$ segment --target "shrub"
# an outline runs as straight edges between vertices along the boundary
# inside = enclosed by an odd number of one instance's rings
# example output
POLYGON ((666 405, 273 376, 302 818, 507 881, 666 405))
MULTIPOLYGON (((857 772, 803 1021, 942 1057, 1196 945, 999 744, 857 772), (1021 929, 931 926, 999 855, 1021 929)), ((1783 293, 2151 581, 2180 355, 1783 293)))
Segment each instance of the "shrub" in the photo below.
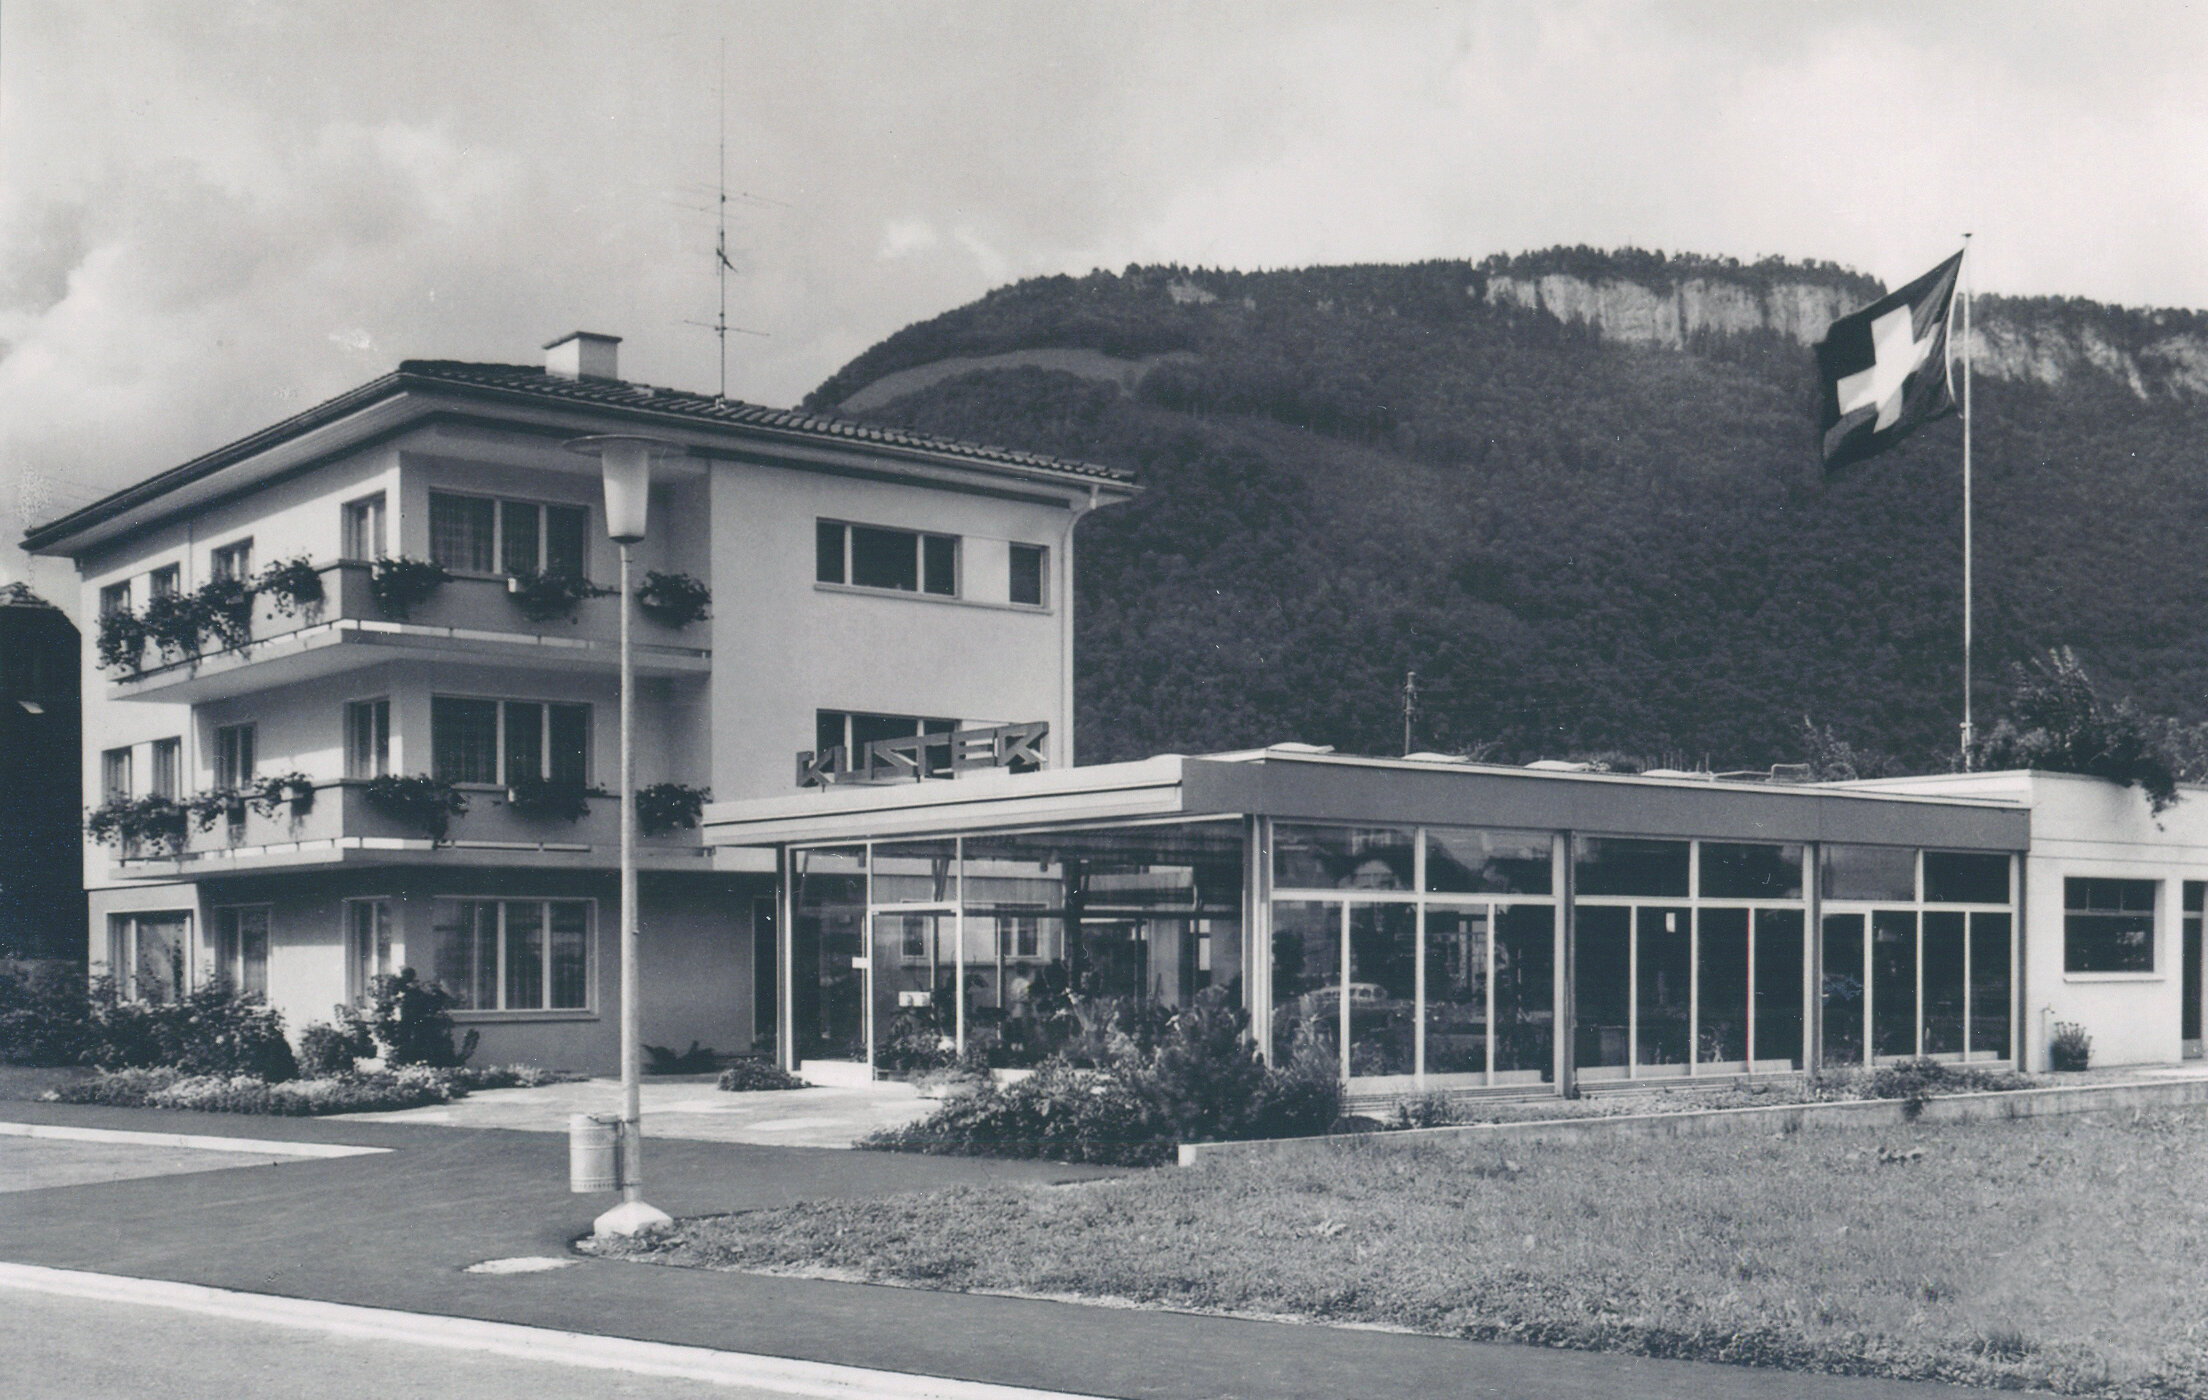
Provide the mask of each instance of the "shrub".
POLYGON ((643 835, 656 835, 679 829, 686 830, 695 829, 699 824, 704 803, 710 799, 710 790, 691 787, 680 783, 666 782, 651 785, 635 790, 635 804, 638 829, 643 835))
POLYGON ((243 649, 251 643, 254 597, 254 587, 248 581, 232 578, 214 578, 203 585, 190 597, 190 610, 200 643, 211 637, 229 649, 243 649))
POLYGON ((903 1012, 892 1019, 876 1050, 875 1065, 891 1074, 920 1072, 946 1067, 955 1061, 955 1041, 938 1029, 932 1011, 924 1013, 903 1012))
POLYGON ((445 840, 451 818, 465 814, 468 809, 467 798, 448 782, 425 775, 403 777, 387 775, 369 780, 363 790, 365 798, 375 810, 397 823, 422 832, 433 841, 445 840))
POLYGON ((129 608, 120 608, 100 618, 97 647, 98 663, 102 668, 119 669, 135 674, 143 667, 145 645, 149 638, 143 620, 129 608))
POLYGON ((2007 714, 1973 746, 1973 766, 1980 769, 2020 768, 2091 775, 2143 789, 2156 815, 2175 800, 2178 771, 2164 726, 2139 711, 2129 699, 2107 702, 2070 648, 2061 646, 2035 662, 2030 670, 2015 665, 2007 714))
POLYGON ((282 774, 263 777, 256 780, 249 799, 253 807, 264 816, 273 819, 280 808, 288 803, 293 816, 300 816, 312 810, 316 789, 315 780, 305 773, 293 771, 282 774))
POLYGON ((614 591, 592 583, 579 575, 563 572, 529 572, 514 574, 509 580, 509 592, 524 615, 534 621, 547 621, 563 617, 571 622, 577 619, 581 600, 608 596, 614 591))
POLYGON ((671 628, 679 628, 709 616, 710 591, 706 584, 688 574, 648 571, 635 593, 638 609, 655 622, 671 628))
POLYGON ((409 617, 412 608, 431 597, 451 576, 442 566, 433 562, 397 557, 387 557, 376 560, 372 568, 370 588, 379 610, 387 617, 403 620, 409 617))
POLYGON ((1158 1165, 1172 1153, 1172 1128, 1158 1113, 1155 1100, 1115 1070, 1082 1069, 1055 1057, 1024 1079, 1008 1087, 991 1086, 944 1102, 928 1119, 899 1128, 881 1130, 861 1140, 860 1147, 950 1155, 984 1155, 1136 1166, 1158 1165))
POLYGON ((1431 1092, 1412 1098, 1399 1100, 1386 1126, 1391 1130, 1411 1130, 1448 1126, 1459 1121, 1454 1107, 1447 1095, 1437 1092, 1431 1092))
POLYGON ((667 1047, 647 1044, 643 1047, 649 1060, 643 1068, 649 1074, 697 1074, 710 1072, 719 1066, 720 1057, 714 1050, 693 1040, 686 1051, 678 1053, 667 1047))
POLYGON ((1928 1058, 1918 1058, 1879 1066, 1866 1075, 1837 1080, 1862 1098, 1903 1100, 1905 1115, 1913 1120, 1929 1098, 1945 1094, 2008 1091, 2031 1087, 2032 1081, 2025 1075, 1964 1065, 1954 1065, 1928 1058))
POLYGON ((303 555, 291 559, 272 562, 261 571, 255 582, 256 591, 269 596, 276 611, 283 616, 292 617, 323 602, 326 594, 320 571, 303 555))
POLYGON ((2082 1071, 2090 1067, 2091 1039, 2081 1024, 2072 1022, 2057 1022, 2049 1045, 2050 1067, 2056 1071, 2082 1071))
POLYGON ((516 816, 531 820, 562 818, 572 823, 589 814, 586 797, 591 794, 586 785, 578 782, 553 781, 525 775, 515 780, 508 788, 507 805, 516 816))
POLYGON ((17 1065, 58 1066, 80 1063, 92 1046, 91 1003, 86 978, 74 970, 39 973, 12 969, 0 972, 0 1061, 17 1065))
POLYGON ((111 981, 101 980, 90 999, 88 1026, 92 1041, 85 1058, 102 1069, 164 1067, 186 1074, 227 1076, 246 1075, 277 1083, 291 1078, 298 1072, 281 1016, 257 994, 241 995, 222 983, 193 991, 171 1003, 152 1003, 120 999, 111 981))
POLYGON ((159 794, 136 798, 114 796, 87 814, 84 829, 92 839, 126 854, 148 846, 158 846, 173 855, 182 849, 187 837, 190 813, 185 806, 159 794))
POLYGON ((805 1081, 765 1059, 739 1059, 720 1075, 718 1089, 734 1092, 782 1091, 808 1087, 805 1081))
POLYGON ((148 600, 142 616, 142 624, 146 637, 158 647, 164 661, 173 661, 198 656, 202 631, 199 615, 191 596, 180 592, 157 594, 148 600))
POLYGON ((447 1102, 466 1093, 442 1072, 416 1069, 351 1077, 327 1077, 272 1084, 248 1075, 189 1075, 172 1067, 115 1071, 55 1091, 49 1096, 59 1102, 287 1116, 308 1116, 352 1112, 391 1111, 447 1102))
POLYGON ((310 1079, 330 1078, 351 1074, 358 1059, 372 1057, 374 1046, 367 1026, 347 1015, 344 1024, 310 1023, 301 1032, 297 1055, 301 1076, 310 1079))
POLYGON ((453 1043, 454 1024, 450 1013, 454 999, 442 986, 422 983, 410 966, 393 975, 375 977, 364 1019, 375 1039, 384 1049, 386 1062, 395 1068, 417 1065, 439 1068, 459 1067, 474 1053, 480 1034, 471 1028, 457 1050, 453 1043))

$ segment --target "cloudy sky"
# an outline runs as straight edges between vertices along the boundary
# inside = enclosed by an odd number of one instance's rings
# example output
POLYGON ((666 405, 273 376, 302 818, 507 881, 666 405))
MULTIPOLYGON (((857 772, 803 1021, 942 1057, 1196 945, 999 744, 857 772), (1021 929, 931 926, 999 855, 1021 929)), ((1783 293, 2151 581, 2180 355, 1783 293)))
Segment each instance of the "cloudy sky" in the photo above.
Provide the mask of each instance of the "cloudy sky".
POLYGON ((712 246, 724 45, 732 287, 731 394, 781 406, 889 332, 1023 276, 1152 262, 1244 267, 1468 257, 1569 243, 1835 260, 1896 283, 1975 235, 1980 289, 2208 308, 2208 14, 2184 4, 1349 3, 939 3, 285 0, 9 0, 0 11, 0 560, 0 579, 25 574, 17 531, 419 357, 533 362, 544 340, 576 327, 621 334, 628 377, 708 391, 716 379, 712 246))

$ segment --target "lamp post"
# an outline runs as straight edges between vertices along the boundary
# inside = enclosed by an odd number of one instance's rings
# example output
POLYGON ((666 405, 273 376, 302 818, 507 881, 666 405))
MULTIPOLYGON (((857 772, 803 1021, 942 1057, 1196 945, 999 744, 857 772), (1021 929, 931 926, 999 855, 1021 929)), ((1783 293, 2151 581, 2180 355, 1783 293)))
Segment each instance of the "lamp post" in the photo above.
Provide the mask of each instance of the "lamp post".
POLYGON ((620 759, 619 763, 622 1125, 618 1154, 622 1201, 593 1222, 596 1235, 632 1235, 643 1229, 670 1223, 670 1217, 642 1200, 639 1013, 633 752, 634 677, 631 644, 632 585, 631 580, 632 547, 646 536, 652 461, 682 453, 680 446, 640 436, 604 435, 576 439, 564 444, 569 451, 596 456, 601 463, 608 534, 619 546, 620 759))

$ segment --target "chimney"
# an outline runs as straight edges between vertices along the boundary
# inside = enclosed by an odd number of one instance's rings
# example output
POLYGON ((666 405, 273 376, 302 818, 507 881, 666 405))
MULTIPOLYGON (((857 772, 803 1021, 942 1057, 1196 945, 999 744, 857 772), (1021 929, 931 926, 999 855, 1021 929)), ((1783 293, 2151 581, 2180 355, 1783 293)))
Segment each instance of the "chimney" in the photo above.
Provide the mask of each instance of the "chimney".
POLYGON ((548 375, 569 380, 582 379, 618 380, 618 348, 621 337, 578 331, 545 344, 545 369, 548 375))

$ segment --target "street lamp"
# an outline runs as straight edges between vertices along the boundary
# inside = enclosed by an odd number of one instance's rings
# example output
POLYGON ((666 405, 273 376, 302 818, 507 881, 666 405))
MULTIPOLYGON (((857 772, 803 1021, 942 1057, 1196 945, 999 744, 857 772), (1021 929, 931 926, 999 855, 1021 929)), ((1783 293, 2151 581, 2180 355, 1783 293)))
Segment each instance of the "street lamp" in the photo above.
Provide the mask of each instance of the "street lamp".
POLYGON ((620 760, 621 1052, 623 1103, 621 1136, 617 1152, 622 1201, 593 1222, 596 1235, 632 1235, 644 1229, 671 1223, 668 1215, 643 1201, 641 1188, 640 1063, 633 747, 634 674, 631 646, 631 548, 646 536, 652 463, 656 460, 683 454, 679 445, 639 436, 605 435, 575 439, 564 444, 567 450, 600 459, 608 534, 619 545, 620 671, 620 760))

